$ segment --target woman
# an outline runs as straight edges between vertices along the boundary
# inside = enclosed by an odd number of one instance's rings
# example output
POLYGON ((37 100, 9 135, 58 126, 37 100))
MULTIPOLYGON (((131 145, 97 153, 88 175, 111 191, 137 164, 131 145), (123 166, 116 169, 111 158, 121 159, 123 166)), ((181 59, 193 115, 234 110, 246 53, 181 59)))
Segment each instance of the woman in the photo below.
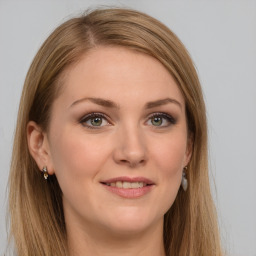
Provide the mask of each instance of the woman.
POLYGON ((11 217, 11 235, 18 255, 166 255, 195 256, 202 255, 213 256, 222 255, 215 210, 210 192, 207 165, 207 132, 205 108, 199 81, 191 60, 184 46, 170 30, 158 21, 140 12, 124 9, 105 9, 93 11, 83 16, 69 20, 57 28, 44 43, 37 54, 28 72, 21 99, 14 145, 10 179, 10 192, 9 205, 11 217))

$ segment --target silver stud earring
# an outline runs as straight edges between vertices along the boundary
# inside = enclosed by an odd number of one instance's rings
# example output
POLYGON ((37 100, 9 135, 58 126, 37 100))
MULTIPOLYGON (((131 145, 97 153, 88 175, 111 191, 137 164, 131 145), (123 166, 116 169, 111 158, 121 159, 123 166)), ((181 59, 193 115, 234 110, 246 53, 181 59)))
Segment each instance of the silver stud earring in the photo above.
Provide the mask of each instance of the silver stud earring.
POLYGON ((48 171, 46 166, 44 166, 42 170, 44 177, 45 180, 47 180, 48 176, 49 176, 48 171))
POLYGON ((188 187, 188 180, 187 180, 185 171, 187 170, 187 166, 185 167, 184 167, 182 175, 182 179, 181 184, 184 191, 186 191, 188 187))

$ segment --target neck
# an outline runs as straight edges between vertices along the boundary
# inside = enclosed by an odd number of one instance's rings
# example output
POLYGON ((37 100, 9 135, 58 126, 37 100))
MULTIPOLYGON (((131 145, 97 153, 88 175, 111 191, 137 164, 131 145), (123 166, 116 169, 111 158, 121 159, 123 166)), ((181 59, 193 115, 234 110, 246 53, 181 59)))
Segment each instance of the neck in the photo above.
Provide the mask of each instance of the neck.
POLYGON ((72 230, 67 226, 68 244, 69 248, 70 256, 82 256, 86 255, 105 256, 121 256, 119 255, 126 256, 130 255, 145 256, 165 256, 165 253, 163 239, 163 221, 160 222, 146 230, 140 232, 120 233, 110 232, 109 230, 105 230, 101 228, 86 226, 81 227, 81 225, 74 227, 72 224, 72 230))

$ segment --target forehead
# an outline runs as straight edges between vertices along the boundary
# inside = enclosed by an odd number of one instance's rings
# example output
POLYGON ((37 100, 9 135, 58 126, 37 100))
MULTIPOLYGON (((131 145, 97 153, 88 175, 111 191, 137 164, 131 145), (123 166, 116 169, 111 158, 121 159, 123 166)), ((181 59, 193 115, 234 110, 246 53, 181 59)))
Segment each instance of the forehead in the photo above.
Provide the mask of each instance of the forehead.
POLYGON ((152 101, 158 98, 174 97, 184 105, 184 100, 179 88, 171 75, 165 67, 156 59, 148 55, 122 47, 109 47, 103 46, 94 48, 84 55, 81 60, 66 71, 64 75, 62 92, 60 96, 70 103, 83 97, 99 97, 124 102, 125 99, 142 100, 152 101))

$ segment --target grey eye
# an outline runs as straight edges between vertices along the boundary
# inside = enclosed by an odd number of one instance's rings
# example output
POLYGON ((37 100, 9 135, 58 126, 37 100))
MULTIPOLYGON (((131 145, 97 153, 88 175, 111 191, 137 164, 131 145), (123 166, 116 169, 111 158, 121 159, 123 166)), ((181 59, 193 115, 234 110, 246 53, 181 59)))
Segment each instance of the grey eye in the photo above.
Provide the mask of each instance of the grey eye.
POLYGON ((91 113, 82 118, 83 119, 79 122, 84 126, 90 128, 99 128, 104 126, 109 125, 109 123, 104 115, 100 113, 91 113))
POLYGON ((103 122, 102 117, 94 117, 96 118, 91 118, 86 122, 93 126, 101 126, 102 122, 103 122))
POLYGON ((167 127, 172 125, 176 123, 176 119, 174 119, 171 115, 164 113, 153 113, 149 118, 146 123, 151 126, 158 127, 167 127))
POLYGON ((163 122, 163 118, 161 117, 152 117, 151 119, 151 123, 155 126, 161 126, 163 122))

